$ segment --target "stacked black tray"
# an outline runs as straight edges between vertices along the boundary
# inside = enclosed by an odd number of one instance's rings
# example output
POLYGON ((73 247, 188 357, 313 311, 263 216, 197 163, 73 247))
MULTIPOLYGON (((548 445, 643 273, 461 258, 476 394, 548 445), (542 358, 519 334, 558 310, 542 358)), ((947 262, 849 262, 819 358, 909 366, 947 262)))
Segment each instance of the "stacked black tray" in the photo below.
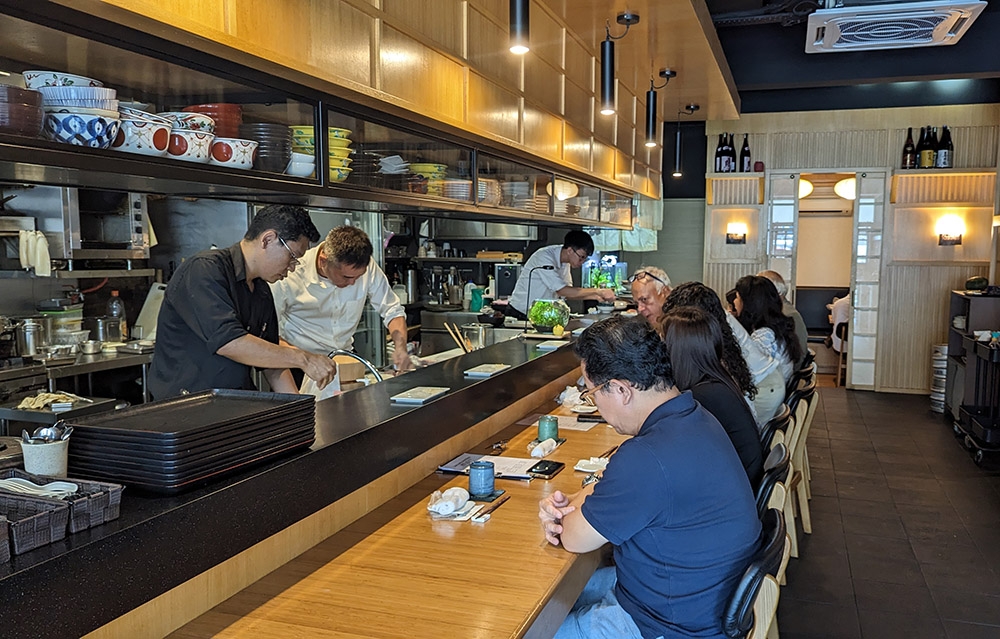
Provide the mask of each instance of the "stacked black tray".
POLYGON ((312 445, 315 435, 315 400, 314 396, 215 389, 73 420, 74 429, 69 450, 69 475, 103 481, 113 481, 153 492, 172 494, 200 484, 207 480, 290 451, 312 445))

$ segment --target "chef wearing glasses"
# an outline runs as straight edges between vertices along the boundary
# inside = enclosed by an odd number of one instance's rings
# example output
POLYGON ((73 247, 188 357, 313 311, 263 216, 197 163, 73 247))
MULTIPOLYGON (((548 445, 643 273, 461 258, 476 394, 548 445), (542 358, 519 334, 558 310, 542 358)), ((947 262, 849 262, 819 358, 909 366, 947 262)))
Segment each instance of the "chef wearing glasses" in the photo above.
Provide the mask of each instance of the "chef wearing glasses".
POLYGON ((638 311, 654 328, 658 326, 658 321, 663 314, 662 307, 671 290, 671 282, 665 271, 659 268, 650 266, 641 266, 629 279, 633 299, 637 304, 638 311))

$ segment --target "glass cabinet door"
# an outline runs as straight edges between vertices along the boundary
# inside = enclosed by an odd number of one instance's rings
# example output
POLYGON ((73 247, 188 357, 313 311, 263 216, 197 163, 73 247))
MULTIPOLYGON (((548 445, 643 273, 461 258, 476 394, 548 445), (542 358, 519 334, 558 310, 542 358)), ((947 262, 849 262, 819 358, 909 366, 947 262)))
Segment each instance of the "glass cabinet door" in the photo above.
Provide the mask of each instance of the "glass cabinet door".
POLYGON ((847 387, 874 390, 876 382, 876 354, 879 304, 879 286, 882 257, 882 241, 885 186, 885 174, 881 172, 867 172, 856 174, 856 188, 853 261, 852 272, 852 311, 849 325, 847 387))

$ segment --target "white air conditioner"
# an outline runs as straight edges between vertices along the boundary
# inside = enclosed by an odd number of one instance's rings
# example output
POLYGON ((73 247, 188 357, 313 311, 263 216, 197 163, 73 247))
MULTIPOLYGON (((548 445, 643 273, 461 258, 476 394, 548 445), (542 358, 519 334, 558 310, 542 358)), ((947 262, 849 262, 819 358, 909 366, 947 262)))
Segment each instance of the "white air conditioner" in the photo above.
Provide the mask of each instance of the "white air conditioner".
POLYGON ((873 50, 948 45, 955 44, 987 5, 986 1, 958 2, 899 2, 891 4, 869 4, 820 9, 809 15, 805 52, 810 53, 873 50))

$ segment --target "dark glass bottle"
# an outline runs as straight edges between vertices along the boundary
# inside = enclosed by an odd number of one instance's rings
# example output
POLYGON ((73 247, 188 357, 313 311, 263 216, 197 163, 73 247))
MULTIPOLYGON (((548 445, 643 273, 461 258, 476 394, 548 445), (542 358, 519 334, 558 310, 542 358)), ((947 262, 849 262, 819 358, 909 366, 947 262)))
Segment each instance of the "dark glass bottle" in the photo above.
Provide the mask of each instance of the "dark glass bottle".
POLYGON ((730 133, 728 138, 727 149, 729 159, 728 162, 729 172, 737 172, 737 154, 735 149, 734 134, 730 133))
POLYGON ((907 131, 907 135, 902 154, 901 169, 915 169, 917 164, 917 159, 916 148, 913 141, 912 132, 912 126, 907 131))
POLYGON ((751 172, 752 167, 751 152, 748 141, 748 134, 744 134, 743 144, 740 152, 739 165, 739 170, 742 172, 751 172))
POLYGON ((935 168, 953 168, 954 164, 954 147, 949 127, 945 126, 942 129, 942 135, 937 147, 935 158, 935 168))
POLYGON ((724 146, 723 137, 724 134, 719 134, 717 145, 715 152, 714 163, 714 172, 718 173, 723 172, 722 164, 723 150, 724 146))
POLYGON ((923 141, 918 150, 918 166, 922 169, 934 168, 935 144, 932 140, 932 127, 927 126, 922 137, 923 141))

